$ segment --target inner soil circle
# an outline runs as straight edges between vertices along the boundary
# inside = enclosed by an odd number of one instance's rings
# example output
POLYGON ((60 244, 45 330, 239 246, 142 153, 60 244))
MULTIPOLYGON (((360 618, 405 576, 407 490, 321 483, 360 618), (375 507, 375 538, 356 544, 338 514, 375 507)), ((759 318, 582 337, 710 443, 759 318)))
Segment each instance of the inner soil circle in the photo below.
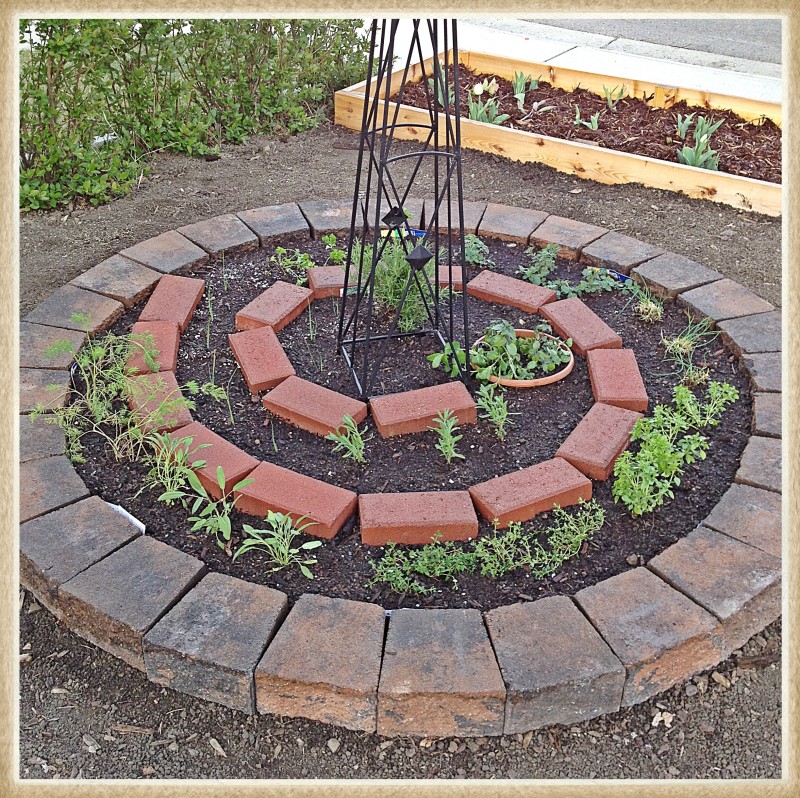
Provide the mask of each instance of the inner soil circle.
MULTIPOLYGON (((307 252, 319 266, 328 258, 324 244, 301 234, 272 238, 264 248, 212 260, 192 274, 206 280, 205 295, 180 343, 177 382, 212 380, 227 390, 230 405, 199 396, 192 417, 254 457, 360 493, 461 490, 479 482, 549 459, 594 403, 585 359, 577 356, 572 374, 556 384, 528 390, 510 390, 506 393, 513 423, 501 442, 486 421, 460 428, 459 450, 467 459, 446 465, 435 447, 433 432, 381 439, 370 417, 360 427, 367 432, 366 465, 359 466, 333 452, 333 443, 274 418, 249 392, 228 344, 236 313, 277 279, 293 280, 270 260, 276 247, 307 252)), ((147 525, 148 534, 203 560, 209 568, 286 592, 292 601, 307 592, 380 603, 385 607, 472 607, 487 610, 520 600, 567 595, 628 569, 633 554, 643 563, 688 533, 704 519, 732 482, 748 437, 752 406, 747 382, 731 354, 716 340, 697 352, 713 379, 736 386, 741 396, 725 413, 719 426, 702 431, 710 441, 706 459, 687 467, 673 499, 658 512, 636 519, 611 499, 611 480, 593 483, 593 498, 607 511, 604 527, 557 573, 542 579, 520 570, 497 579, 466 573, 455 583, 421 579, 436 589, 431 595, 400 596, 384 586, 367 587, 383 548, 362 546, 357 520, 315 550, 314 581, 289 568, 273 573, 260 553, 247 554, 233 562, 207 535, 191 533, 185 509, 160 505, 157 491, 140 490, 147 467, 141 463, 116 463, 98 439, 87 441, 87 462, 76 467, 92 492, 125 508, 147 525)), ((662 322, 650 325, 636 319, 628 295, 615 291, 582 297, 583 301, 622 337, 624 347, 634 349, 652 406, 670 402, 678 377, 665 357, 660 336, 675 335, 687 326, 685 311, 667 301, 662 322)), ((299 377, 354 397, 355 386, 335 348, 339 299, 322 299, 277 334, 299 377)), ((399 340, 384 361, 378 382, 380 392, 391 393, 447 382, 450 378, 429 366, 426 356, 440 350, 438 340, 429 336, 399 340)), ((467 296, 472 340, 493 320, 504 319, 521 328, 533 328, 542 317, 467 296)), ((523 245, 486 239, 497 272, 512 276, 527 260, 523 245)), ((583 265, 560 260, 554 278, 578 282, 583 265)), ((233 511, 233 551, 240 545, 242 522, 258 527, 258 519, 233 511)), ((127 334, 142 308, 131 308, 112 329, 127 334)), ((525 523, 522 528, 536 535, 549 523, 547 512, 525 523)), ((479 272, 478 267, 465 267, 465 283, 479 272)), ((481 520, 479 535, 491 534, 491 524, 481 520)), ((339 246, 347 244, 340 233, 339 246)))

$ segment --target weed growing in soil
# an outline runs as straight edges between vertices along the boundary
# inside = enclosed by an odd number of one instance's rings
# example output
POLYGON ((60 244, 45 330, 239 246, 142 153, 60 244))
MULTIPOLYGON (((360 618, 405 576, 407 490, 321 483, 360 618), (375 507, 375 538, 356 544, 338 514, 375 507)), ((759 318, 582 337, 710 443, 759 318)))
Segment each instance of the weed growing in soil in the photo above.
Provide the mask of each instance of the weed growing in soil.
POLYGON ((270 262, 274 263, 286 273, 295 280, 297 285, 306 285, 308 278, 307 273, 309 269, 314 267, 315 263, 308 254, 300 252, 296 247, 291 254, 286 248, 278 246, 275 250, 275 255, 270 257, 270 262))
POLYGON ((448 465, 450 465, 453 459, 465 459, 465 456, 456 450, 456 445, 463 436, 455 433, 458 429, 457 418, 450 409, 437 412, 433 425, 428 428, 437 433, 438 438, 435 448, 441 453, 448 465))
POLYGON ((730 403, 738 399, 738 390, 726 383, 710 382, 703 404, 685 385, 675 386, 672 406, 660 404, 654 408, 652 416, 639 419, 632 430, 631 442, 640 442, 638 452, 626 451, 615 461, 612 494, 615 501, 624 503, 633 516, 639 516, 662 505, 666 498, 674 498, 672 488, 678 485, 686 465, 705 458, 709 440, 699 433, 685 434, 691 431, 718 425, 722 414, 730 403))
POLYGON ((489 248, 477 235, 471 234, 466 234, 464 238, 465 256, 466 263, 470 265, 474 265, 480 268, 493 268, 495 265, 494 261, 489 257, 489 248))
POLYGON ((481 418, 488 419, 494 427, 495 435, 501 440, 505 440, 507 426, 512 426, 513 422, 509 419, 509 415, 519 415, 509 413, 508 406, 503 389, 495 383, 485 383, 480 388, 476 397, 476 402, 481 411, 481 418))
POLYGON ((315 522, 302 523, 306 516, 300 518, 296 524, 290 515, 269 511, 265 521, 269 527, 265 529, 257 529, 247 524, 242 525, 247 537, 233 555, 233 562, 241 555, 256 549, 260 550, 266 554, 267 562, 274 565, 269 572, 275 572, 294 565, 298 566, 302 574, 309 579, 313 579, 313 574, 308 566, 316 564, 317 560, 313 558, 303 559, 305 552, 322 546, 322 541, 318 540, 309 541, 297 546, 293 545, 295 538, 315 522))
POLYGON ((365 453, 365 439, 353 419, 350 415, 345 415, 342 424, 337 430, 326 435, 326 439, 335 442, 334 451, 343 451, 342 457, 346 459, 352 459, 356 462, 362 464, 366 462, 365 453))

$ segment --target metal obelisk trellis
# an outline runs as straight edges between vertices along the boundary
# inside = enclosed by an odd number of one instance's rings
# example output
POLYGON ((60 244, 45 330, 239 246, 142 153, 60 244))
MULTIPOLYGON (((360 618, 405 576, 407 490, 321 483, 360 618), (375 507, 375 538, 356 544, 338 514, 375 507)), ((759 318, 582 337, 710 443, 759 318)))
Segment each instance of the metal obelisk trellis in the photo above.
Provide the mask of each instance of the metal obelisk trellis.
POLYGON ((354 379, 359 394, 364 400, 375 394, 379 372, 395 340, 411 335, 436 335, 442 348, 458 339, 466 354, 466 362, 458 367, 461 380, 469 380, 469 334, 465 292, 442 291, 441 285, 452 286, 454 264, 464 265, 464 245, 457 30, 456 20, 414 20, 408 53, 395 64, 398 20, 372 20, 371 46, 346 265, 346 289, 342 296, 337 345, 354 379), (428 130, 427 138, 415 152, 400 154, 391 152, 397 130, 411 125, 398 121, 400 106, 415 62, 421 86, 426 93, 430 124, 412 126, 428 130), (375 275, 390 240, 403 247, 410 269, 400 300, 388 326, 375 302, 375 275), (418 329, 402 330, 398 326, 404 304, 411 300, 424 304, 425 320, 418 329), (412 230, 405 206, 409 199, 425 198, 425 230, 412 230), (409 160, 410 178, 399 180, 394 166, 409 160), (427 68, 422 55, 425 35, 435 57, 427 68), (385 100, 397 95, 393 106, 385 100))

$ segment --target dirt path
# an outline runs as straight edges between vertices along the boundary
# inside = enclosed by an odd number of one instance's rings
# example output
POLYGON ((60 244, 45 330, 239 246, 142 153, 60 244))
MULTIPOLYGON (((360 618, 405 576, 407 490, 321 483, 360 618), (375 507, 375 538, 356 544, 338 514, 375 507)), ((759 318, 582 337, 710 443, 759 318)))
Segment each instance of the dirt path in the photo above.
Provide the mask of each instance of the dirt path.
MULTIPOLYGON (((748 643, 743 652, 717 667, 719 680, 703 675, 637 707, 568 728, 556 728, 522 736, 473 740, 387 740, 306 721, 267 717, 252 718, 154 686, 135 671, 78 638, 26 596, 20 608, 21 641, 20 774, 22 778, 291 778, 295 779, 480 778, 689 778, 780 778, 781 768, 781 630, 778 622, 748 643)), ((129 197, 97 209, 24 215, 20 231, 20 306, 23 316, 52 290, 118 250, 162 231, 225 212, 307 198, 350 198, 358 137, 333 127, 281 142, 257 138, 244 146, 227 148, 217 162, 158 155, 150 177, 129 197)), ((468 152, 464 154, 465 198, 536 208, 611 228, 665 248, 719 270, 779 306, 781 277, 780 220, 739 212, 727 207, 636 186, 607 187, 537 167, 468 152)))

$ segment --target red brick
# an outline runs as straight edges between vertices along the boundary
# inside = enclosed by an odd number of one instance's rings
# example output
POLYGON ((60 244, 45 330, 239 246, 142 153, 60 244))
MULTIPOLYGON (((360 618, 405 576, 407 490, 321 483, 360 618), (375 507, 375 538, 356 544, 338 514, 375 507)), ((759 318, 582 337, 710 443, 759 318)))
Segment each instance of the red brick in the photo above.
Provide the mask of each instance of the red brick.
POLYGON ((741 457, 740 467, 735 476, 735 482, 778 492, 782 491, 781 464, 782 440, 753 436, 749 440, 741 457))
POLYGON ((295 374, 295 370, 285 353, 272 327, 265 326, 229 335, 229 343, 251 393, 256 393, 273 388, 288 377, 295 374))
POLYGON ((312 233, 312 237, 317 238, 326 231, 339 230, 349 230, 352 216, 352 202, 345 202, 325 200, 310 200, 298 203, 303 215, 307 221, 312 233))
POLYGON ((759 392, 753 394, 753 414, 752 429, 754 434, 770 437, 782 438, 782 393, 765 393, 759 392))
POLYGON ((506 528, 511 522, 528 520, 540 513, 552 510, 555 505, 562 507, 577 504, 581 499, 588 501, 592 495, 592 482, 562 458, 555 458, 532 466, 494 478, 470 487, 469 492, 478 510, 485 519, 491 522, 497 520, 498 528, 506 528))
POLYGON ((625 235, 612 231, 606 233, 587 246, 582 249, 580 260, 601 268, 609 268, 624 274, 629 274, 632 268, 657 256, 665 254, 663 250, 625 235))
POLYGON ((774 311, 774 306, 743 286, 729 279, 722 279, 715 282, 678 294, 678 303, 687 307, 692 314, 703 317, 709 317, 715 322, 738 317, 774 311))
POLYGON ((20 523, 27 521, 87 497, 89 493, 84 482, 75 471, 67 457, 62 455, 29 461, 20 465, 19 476, 20 497, 19 501, 20 523))
POLYGON ((486 623, 507 690, 504 733, 508 735, 556 724, 569 725, 619 710, 626 670, 590 623, 567 597, 557 596, 536 601, 514 604, 492 610, 486 614, 486 623))
POLYGON ((648 405, 648 399, 646 389, 640 373, 634 352, 628 349, 595 349, 589 351, 586 355, 593 394, 596 401, 635 411, 646 412, 648 405))
POLYGON ((376 727, 377 692, 385 625, 384 609, 378 605, 305 593, 296 603, 265 652, 255 671, 256 704, 259 712, 311 719, 373 734, 376 727))
POLYGON ((617 349, 622 348, 622 338, 576 296, 550 303, 541 308, 540 314, 550 322, 557 334, 564 339, 572 338, 574 351, 584 357, 587 351, 598 348, 617 349))
POLYGON ((698 672, 715 665, 723 659, 722 629, 717 619, 645 568, 635 568, 575 593, 574 599, 626 668, 627 674, 621 703, 623 707, 640 703, 698 672))
POLYGON ((744 355, 742 359, 743 365, 749 376, 752 390, 768 392, 782 392, 782 356, 781 352, 748 355, 744 355))
POLYGON ((595 480, 607 480, 612 473, 615 461, 629 445, 631 432, 637 420, 642 418, 642 414, 622 408, 596 402, 556 452, 556 456, 563 458, 588 477, 595 480))
POLYGON ((124 313, 124 305, 115 300, 70 284, 66 284, 51 294, 24 317, 23 321, 62 328, 96 333, 109 328, 124 313), (83 314, 89 318, 88 326, 84 321, 72 318, 77 314, 83 314))
POLYGON ((313 291, 308 288, 291 284, 278 280, 246 306, 236 314, 235 326, 239 331, 257 328, 263 326, 270 326, 277 332, 297 317, 310 303, 313 298, 313 291))
POLYGON ((58 592, 65 622, 72 631, 139 670, 145 671, 142 647, 143 636, 203 575, 206 569, 201 561, 151 537, 143 535, 93 565, 62 585, 58 592))
POLYGON ((45 369, 69 369, 75 359, 75 354, 82 348, 87 336, 85 332, 23 322, 20 325, 20 366, 24 368, 45 369), (45 351, 56 342, 65 342, 69 343, 71 351, 61 352, 54 356, 46 356, 45 351))
POLYGON ((128 309, 143 299, 158 281, 161 274, 139 263, 117 254, 103 261, 72 280, 71 284, 103 295, 120 302, 128 309))
POLYGON ((532 232, 543 223, 549 214, 545 212, 493 203, 488 203, 478 226, 478 235, 527 243, 532 232))
POLYGON ((352 516, 356 510, 357 495, 353 492, 270 463, 262 462, 248 476, 255 481, 235 494, 239 497, 236 505, 238 510, 250 515, 265 516, 269 510, 291 515, 295 521, 304 516, 304 522, 314 522, 305 530, 308 535, 324 538, 332 538, 352 516))
POLYGON ((440 411, 451 410, 457 418, 459 425, 477 423, 477 410, 474 400, 462 382, 454 381, 434 386, 393 394, 389 394, 372 398, 369 403, 372 416, 380 435, 384 438, 410 433, 423 432, 429 428, 440 411))
POLYGON ((326 435, 340 428, 346 415, 350 415, 356 424, 361 423, 367 416, 367 407, 365 403, 296 376, 290 376, 267 394, 262 401, 263 406, 275 415, 290 424, 318 435, 326 435))
POLYGON ((781 560, 746 544, 709 529, 699 527, 649 561, 647 566, 666 581, 719 619, 723 632, 723 656, 742 646, 754 635, 778 618, 781 612, 781 560))
POLYGON ((229 493, 233 486, 245 477, 258 466, 259 461, 198 422, 192 423, 173 431, 170 436, 176 440, 188 437, 194 438, 190 446, 189 462, 193 463, 198 460, 204 460, 207 464, 196 472, 201 483, 211 496, 216 499, 221 499, 223 495, 229 493), (224 491, 220 489, 217 478, 217 469, 222 466, 225 479, 224 491), (204 448, 197 449, 202 444, 204 448))
POLYGON ((215 217, 181 227, 177 231, 212 255, 216 255, 226 252, 246 251, 258 248, 260 239, 241 220, 236 214, 224 214, 215 217))
POLYGON ((392 612, 388 630, 378 692, 378 734, 389 736, 423 735, 437 737, 502 735, 506 690, 481 615, 474 609, 399 609, 392 612))
MULTIPOLYGON (((453 281, 452 284, 453 290, 458 292, 463 291, 463 272, 461 266, 453 265, 452 270, 453 281)), ((451 285, 448 269, 448 265, 442 262, 439 266, 439 274, 438 283, 441 288, 445 288, 451 285)))
POLYGON ((704 525, 757 548, 776 557, 782 557, 782 529, 781 494, 745 485, 733 483, 703 522, 704 525))
POLYGON ((286 612, 288 601, 286 595, 276 590, 218 573, 211 573, 206 576, 146 634, 143 640, 143 654, 148 680, 207 701, 212 701, 252 715, 255 710, 254 670, 268 643, 286 612))
POLYGON ((151 373, 151 369, 146 364, 142 348, 146 347, 156 350, 156 372, 170 371, 174 372, 177 366, 177 358, 180 339, 180 329, 177 323, 166 321, 140 321, 132 325, 131 334, 143 337, 134 341, 134 354, 128 361, 128 368, 132 370, 132 374, 142 374, 151 373), (153 336, 151 345, 148 336, 153 336))
POLYGON ((119 254, 144 265, 163 273, 172 273, 182 269, 187 269, 207 262, 209 258, 208 254, 175 230, 171 230, 136 244, 131 247, 121 250, 119 254))
POLYGON ((261 246, 265 246, 267 240, 272 236, 298 232, 303 232, 310 235, 309 226, 296 203, 286 203, 288 204, 268 206, 239 212, 238 216, 259 238, 261 246))
POLYGON ((782 347, 782 315, 780 311, 773 311, 750 316, 741 317, 720 322, 718 326, 721 333, 721 341, 736 355, 771 352, 780 352, 782 347))
POLYGON ((531 244, 541 247, 554 243, 559 245, 558 257, 570 260, 578 260, 582 249, 589 244, 608 232, 605 228, 558 216, 550 215, 542 224, 533 231, 529 239, 531 244))
POLYGON ((197 278, 192 278, 173 275, 164 275, 160 280, 153 293, 139 316, 139 321, 170 321, 178 324, 181 332, 185 331, 201 299, 205 284, 204 280, 197 278))
POLYGON ((27 416, 20 416, 19 425, 20 459, 21 463, 52 456, 65 454, 65 435, 62 429, 55 423, 47 423, 48 419, 53 420, 54 416, 45 415, 39 416, 33 421, 27 416))
POLYGON ((474 539, 478 533, 478 520, 469 493, 465 491, 435 491, 425 492, 359 494, 359 513, 362 544, 382 546, 389 542, 404 544, 426 544, 432 542, 437 535, 441 541, 474 539))
POLYGON ((467 284, 467 293, 471 295, 489 302, 516 307, 528 313, 537 313, 542 306, 556 299, 556 293, 550 289, 533 285, 522 280, 497 273, 488 270, 484 270, 467 284))
POLYGON ((313 290, 313 299, 316 300, 332 297, 339 297, 345 285, 345 273, 343 268, 337 265, 314 267, 307 271, 309 289, 313 290))
POLYGON ((65 406, 71 390, 71 379, 69 370, 34 369, 20 368, 19 373, 20 384, 19 389, 19 413, 24 414, 31 413, 40 403, 48 411, 65 406))
POLYGON ((673 253, 667 252, 633 269, 632 273, 638 282, 644 282, 653 293, 658 296, 675 298, 678 294, 721 279, 722 275, 682 256, 673 253))
MULTIPOLYGON (((463 208, 464 230, 465 234, 476 233, 486 208, 486 203, 480 202, 463 201, 463 208)), ((444 231, 448 230, 447 205, 447 197, 445 196, 439 207, 438 229, 444 231)), ((425 202, 425 226, 432 229, 432 215, 436 205, 433 197, 426 197, 425 202)), ((453 196, 451 215, 452 222, 451 229, 456 235, 459 228, 458 204, 453 196)))
POLYGON ((173 372, 160 372, 141 375, 131 378, 129 405, 137 417, 139 423, 146 432, 159 431, 170 431, 192 423, 191 409, 176 400, 183 399, 180 387, 173 372))

